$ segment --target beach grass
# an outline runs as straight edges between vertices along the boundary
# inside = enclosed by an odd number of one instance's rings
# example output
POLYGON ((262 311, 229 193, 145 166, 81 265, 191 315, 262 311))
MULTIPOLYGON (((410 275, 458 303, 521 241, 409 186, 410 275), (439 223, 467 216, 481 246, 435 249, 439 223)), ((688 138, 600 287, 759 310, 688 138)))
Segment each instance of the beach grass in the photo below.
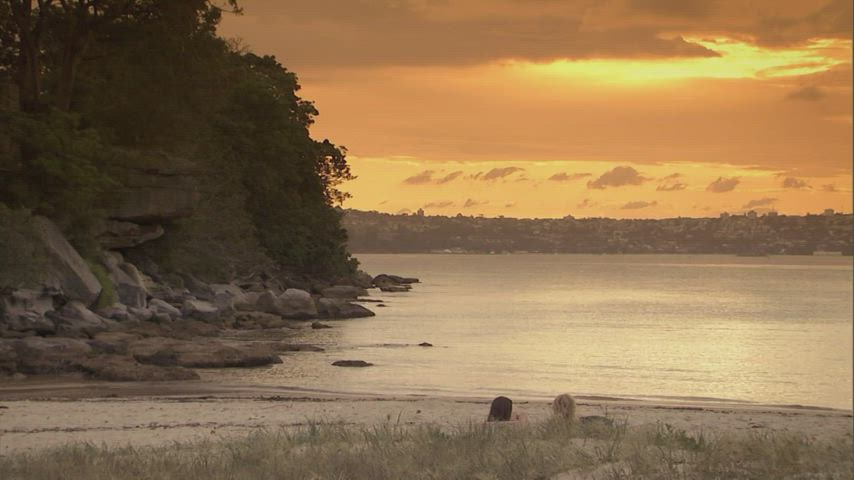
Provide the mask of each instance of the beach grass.
POLYGON ((758 433, 753 431, 712 434, 685 431, 664 423, 631 427, 623 420, 601 418, 596 422, 570 424, 556 419, 540 423, 470 424, 451 428, 428 425, 404 425, 391 421, 373 426, 326 423, 310 423, 301 427, 261 430, 240 438, 217 439, 150 447, 111 447, 88 444, 77 444, 25 454, 0 457, 0 479, 268 479, 578 479, 854 479, 851 437, 845 437, 836 441, 818 440, 791 433, 758 433))

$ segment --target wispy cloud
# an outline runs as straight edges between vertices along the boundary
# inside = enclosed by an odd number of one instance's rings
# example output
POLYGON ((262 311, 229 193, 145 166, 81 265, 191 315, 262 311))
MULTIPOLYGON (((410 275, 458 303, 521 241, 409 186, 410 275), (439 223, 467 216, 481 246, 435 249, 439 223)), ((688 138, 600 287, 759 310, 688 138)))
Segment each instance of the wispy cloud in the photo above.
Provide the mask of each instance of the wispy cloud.
POLYGON ((751 200, 745 204, 742 208, 749 209, 759 207, 764 207, 772 205, 777 202, 777 198, 766 197, 766 198, 751 200))
POLYGON ((596 179, 587 183, 588 188, 595 189, 604 189, 608 187, 618 187, 630 185, 639 185, 649 180, 648 178, 644 177, 634 168, 627 166, 618 166, 606 172, 596 179))
POLYGON ((547 179, 551 181, 562 182, 572 181, 591 176, 593 175, 590 173, 577 173, 569 174, 565 172, 561 172, 555 174, 547 179))
POLYGON ((656 201, 649 202, 647 201, 634 201, 624 204, 620 209, 639 209, 651 207, 656 205, 659 203, 656 201))
POLYGON ((806 181, 793 177, 786 177, 782 183, 783 188, 794 189, 805 189, 810 187, 806 181))
POLYGON ((718 193, 722 193, 729 192, 735 189, 740 182, 740 177, 719 177, 718 179, 712 182, 707 186, 706 190, 711 192, 718 193))

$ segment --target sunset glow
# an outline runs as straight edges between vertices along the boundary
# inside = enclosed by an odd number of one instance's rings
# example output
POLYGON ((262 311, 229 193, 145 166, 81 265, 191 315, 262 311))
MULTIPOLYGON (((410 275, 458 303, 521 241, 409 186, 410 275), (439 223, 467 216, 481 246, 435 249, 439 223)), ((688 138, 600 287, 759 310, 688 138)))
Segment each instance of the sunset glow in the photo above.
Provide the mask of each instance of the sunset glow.
POLYGON ((518 2, 469 0, 453 4, 403 2, 391 10, 369 1, 344 12, 328 12, 321 28, 310 31, 298 20, 323 5, 295 10, 260 0, 247 2, 246 15, 226 18, 221 31, 253 48, 272 52, 302 79, 304 97, 314 100, 321 113, 312 133, 348 147, 352 169, 359 178, 343 186, 352 196, 345 207, 396 213, 423 209, 431 214, 534 217, 605 216, 628 218, 713 215, 751 210, 790 213, 820 212, 827 208, 849 212, 851 201, 852 114, 850 5, 840 1, 809 6, 801 2, 766 2, 756 5, 655 2, 539 3, 535 11, 518 2), (588 183, 621 166, 634 169, 641 180, 593 189, 588 183), (494 169, 512 174, 486 181, 473 179, 494 169), (731 182, 720 192, 709 186, 720 179, 731 182), (290 47, 299 37, 300 49, 290 47))

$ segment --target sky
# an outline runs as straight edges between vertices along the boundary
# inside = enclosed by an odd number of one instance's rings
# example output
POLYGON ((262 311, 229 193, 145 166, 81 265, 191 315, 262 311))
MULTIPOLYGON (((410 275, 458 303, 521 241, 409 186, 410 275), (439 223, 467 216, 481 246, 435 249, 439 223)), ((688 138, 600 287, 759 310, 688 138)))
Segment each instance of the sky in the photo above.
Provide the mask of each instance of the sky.
POLYGON ((852 211, 852 1, 846 0, 241 0, 243 15, 225 15, 219 33, 258 54, 272 54, 301 80, 301 97, 313 101, 320 112, 311 135, 346 147, 355 179, 342 186, 351 196, 344 207, 395 213, 423 210, 430 215, 473 215, 544 218, 565 216, 631 218, 702 217, 750 211, 801 214, 831 209, 852 211))

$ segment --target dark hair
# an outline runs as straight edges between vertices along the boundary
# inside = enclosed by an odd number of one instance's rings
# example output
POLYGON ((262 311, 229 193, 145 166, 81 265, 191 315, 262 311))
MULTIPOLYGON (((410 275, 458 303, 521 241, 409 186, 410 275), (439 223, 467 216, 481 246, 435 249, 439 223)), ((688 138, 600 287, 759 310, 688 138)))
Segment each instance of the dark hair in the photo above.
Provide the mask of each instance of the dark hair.
POLYGON ((508 421, 511 419, 512 411, 512 400, 503 396, 499 396, 492 401, 489 414, 487 421, 508 421))

